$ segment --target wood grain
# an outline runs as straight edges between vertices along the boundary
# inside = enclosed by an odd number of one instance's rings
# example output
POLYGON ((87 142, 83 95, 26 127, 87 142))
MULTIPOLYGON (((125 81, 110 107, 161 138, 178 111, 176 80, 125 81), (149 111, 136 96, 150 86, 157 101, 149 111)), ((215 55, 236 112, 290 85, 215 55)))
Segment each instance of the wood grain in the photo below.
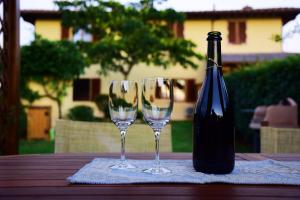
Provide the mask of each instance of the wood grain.
MULTIPOLYGON (((96 157, 109 157, 118 158, 120 155, 113 153, 105 154, 64 154, 13 156, 4 156, 0 157, 0 199, 56 199, 129 199, 207 199, 300 199, 300 186, 274 185, 245 185, 223 184, 142 184, 106 185, 91 185, 69 184, 66 180, 67 177, 75 173, 76 171, 96 157)), ((269 159, 293 161, 300 161, 300 155, 296 154, 236 154, 236 160, 256 160, 269 159)), ((162 153, 162 159, 191 159, 191 153, 162 153)), ((153 159, 153 153, 133 153, 128 155, 128 158, 135 159, 153 159)))

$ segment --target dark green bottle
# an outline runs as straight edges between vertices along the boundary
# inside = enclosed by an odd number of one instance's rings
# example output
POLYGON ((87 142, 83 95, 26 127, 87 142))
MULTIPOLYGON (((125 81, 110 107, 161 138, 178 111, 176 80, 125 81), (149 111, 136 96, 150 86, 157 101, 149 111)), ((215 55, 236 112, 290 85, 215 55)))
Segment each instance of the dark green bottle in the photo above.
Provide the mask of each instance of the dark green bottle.
POLYGON ((234 129, 233 112, 232 107, 229 101, 228 95, 222 73, 221 50, 221 33, 214 31, 208 33, 207 42, 208 40, 207 63, 206 76, 199 94, 194 113, 193 130, 193 164, 196 171, 211 174, 224 174, 232 172, 234 165, 235 154, 234 147, 234 129))

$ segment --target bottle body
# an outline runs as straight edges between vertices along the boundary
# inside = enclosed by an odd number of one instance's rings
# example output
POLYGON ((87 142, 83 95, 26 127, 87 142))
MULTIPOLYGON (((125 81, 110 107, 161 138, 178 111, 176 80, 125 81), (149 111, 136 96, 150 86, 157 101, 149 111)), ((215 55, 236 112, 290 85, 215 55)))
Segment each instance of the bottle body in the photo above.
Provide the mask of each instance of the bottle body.
POLYGON ((197 101, 194 114, 193 131, 193 164, 196 171, 212 174, 223 174, 230 173, 234 167, 234 132, 233 111, 228 96, 224 80, 222 75, 221 58, 220 40, 212 43, 208 50, 208 57, 212 61, 208 61, 205 80, 202 86, 200 94, 197 101))

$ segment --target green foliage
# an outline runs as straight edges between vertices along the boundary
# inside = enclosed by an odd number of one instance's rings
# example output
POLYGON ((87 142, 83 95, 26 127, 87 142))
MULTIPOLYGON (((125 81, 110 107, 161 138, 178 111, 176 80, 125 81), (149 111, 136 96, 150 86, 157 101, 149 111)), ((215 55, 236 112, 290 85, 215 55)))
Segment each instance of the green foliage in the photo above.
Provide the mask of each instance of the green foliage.
POLYGON ((19 143, 19 154, 44 154, 54 153, 54 141, 53 141, 35 140, 35 141, 20 140, 19 143))
MULTIPOLYGON (((103 112, 104 114, 104 118, 108 119, 110 118, 109 107, 109 99, 108 95, 102 94, 104 95, 99 95, 95 98, 95 102, 99 110, 103 112)), ((133 105, 126 102, 126 101, 120 98, 114 98, 114 104, 123 105, 121 106, 128 107, 129 107, 133 105)), ((137 112, 137 119, 143 119, 143 114, 139 109, 137 112)))
POLYGON ((112 97, 112 105, 117 105, 117 107, 124 107, 122 108, 127 107, 131 107, 135 106, 131 103, 128 103, 125 99, 121 98, 119 98, 115 96, 116 97, 112 97))
POLYGON ((80 75, 83 71, 86 64, 83 57, 76 47, 74 43, 66 40, 58 41, 51 41, 44 39, 38 38, 29 45, 22 47, 21 52, 22 60, 21 58, 22 71, 22 75, 29 76, 34 80, 41 82, 45 81, 45 76, 47 79, 66 80, 72 80, 76 76, 80 75))
POLYGON ((281 35, 279 34, 273 34, 271 38, 272 38, 273 41, 278 42, 282 42, 283 39, 281 35))
POLYGON ((234 72, 225 76, 225 79, 231 101, 233 100, 235 116, 235 124, 238 136, 246 138, 250 136, 251 131, 248 127, 253 114, 251 113, 244 112, 245 109, 254 109, 260 105, 265 105, 276 104, 281 100, 287 97, 292 97, 299 105, 300 101, 300 84, 299 80, 300 74, 300 56, 293 56, 282 60, 276 60, 257 64, 257 65, 248 67, 239 71, 234 72))
POLYGON ((105 94, 96 96, 95 101, 96 104, 99 110, 103 112, 104 116, 104 118, 109 118, 109 114, 108 99, 108 95, 103 95, 105 94))
POLYGON ((84 1, 78 0, 73 1, 58 1, 56 2, 62 12, 63 26, 73 27, 74 33, 80 29, 92 34, 98 40, 92 43, 82 41, 78 43, 82 51, 86 53, 92 63, 99 63, 101 67, 100 72, 105 75, 110 71, 121 72, 126 79, 133 67, 140 63, 144 63, 148 65, 161 66, 165 68, 178 64, 186 68, 188 67, 197 68, 197 64, 194 61, 203 57, 195 51, 195 44, 191 41, 181 38, 176 38, 170 28, 173 23, 183 23, 185 16, 181 13, 179 13, 172 9, 158 10, 153 7, 154 1, 143 0, 138 3, 132 4, 125 6, 115 1, 93 0, 84 1))
POLYGON ((20 125, 19 132, 18 131, 19 135, 17 135, 21 138, 26 138, 27 134, 27 115, 25 111, 25 108, 23 107, 21 107, 20 112, 20 116, 19 121, 20 125))
POLYGON ((92 108, 88 106, 76 106, 72 108, 69 111, 68 115, 67 115, 70 120, 79 121, 95 121, 94 113, 92 108))
POLYGON ((88 64, 85 58, 74 43, 65 40, 61 41, 51 41, 37 37, 29 46, 23 46, 21 50, 21 97, 31 103, 37 99, 44 97, 49 98, 58 103, 60 118, 61 116, 61 104, 62 100, 67 94, 66 88, 71 85, 73 79, 77 77, 84 72, 84 69, 88 64), (32 82, 39 84, 43 89, 43 94, 37 91, 33 91, 28 84, 32 82))

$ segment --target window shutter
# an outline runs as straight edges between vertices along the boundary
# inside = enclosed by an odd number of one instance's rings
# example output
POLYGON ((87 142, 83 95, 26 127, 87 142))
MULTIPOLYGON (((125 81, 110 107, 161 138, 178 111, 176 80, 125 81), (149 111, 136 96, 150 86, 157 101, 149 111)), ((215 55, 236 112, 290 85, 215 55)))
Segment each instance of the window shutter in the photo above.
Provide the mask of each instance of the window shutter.
POLYGON ((168 23, 167 26, 173 33, 175 37, 180 38, 184 38, 184 24, 182 23, 168 23))
POLYGON ((91 90, 91 99, 89 99, 93 101, 100 93, 100 79, 91 79, 91 87, 92 85, 91 90))
POLYGON ((174 37, 177 37, 177 23, 173 23, 171 26, 171 30, 173 33, 174 37))
POLYGON ((69 39, 69 27, 61 26, 61 39, 69 39))
POLYGON ((177 23, 173 23, 172 26, 172 30, 174 34, 175 37, 177 37, 177 23))
POLYGON ((228 25, 228 33, 229 31, 228 37, 229 43, 236 43, 236 29, 235 22, 229 22, 228 25))
POLYGON ((177 23, 177 27, 175 28, 177 28, 176 32, 176 36, 179 38, 184 38, 184 25, 181 21, 181 23, 177 23))
POLYGON ((101 83, 100 79, 75 79, 73 83, 73 100, 76 101, 93 101, 97 95, 98 96, 100 93, 100 89, 101 83))
POLYGON ((239 22, 239 37, 240 37, 239 39, 240 43, 245 43, 246 41, 246 23, 244 20, 243 22, 239 22))

